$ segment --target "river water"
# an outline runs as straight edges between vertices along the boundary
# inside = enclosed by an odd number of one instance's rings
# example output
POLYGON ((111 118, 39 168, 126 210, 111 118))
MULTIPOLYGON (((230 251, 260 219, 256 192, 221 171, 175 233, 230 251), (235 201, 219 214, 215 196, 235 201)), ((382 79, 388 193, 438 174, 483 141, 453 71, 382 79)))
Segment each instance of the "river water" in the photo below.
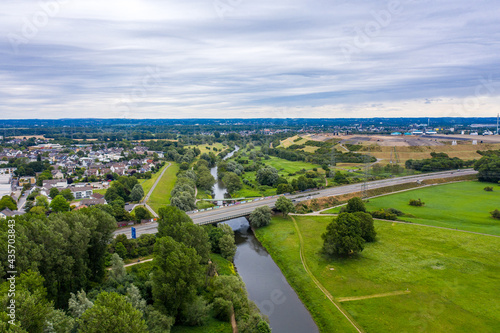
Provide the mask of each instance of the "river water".
MULTIPOLYGON (((235 232, 235 238, 237 249, 234 261, 235 267, 246 285, 250 300, 254 301, 264 315, 268 316, 273 333, 315 333, 319 331, 310 314, 300 300, 295 292, 288 283, 280 270, 266 250, 255 237, 246 218, 242 217, 224 222, 232 227, 235 232)), ((223 199, 226 189, 220 181, 213 186, 214 199, 223 199)), ((212 176, 217 177, 217 166, 211 169, 212 176)), ((228 159, 236 150, 226 157, 228 159)))

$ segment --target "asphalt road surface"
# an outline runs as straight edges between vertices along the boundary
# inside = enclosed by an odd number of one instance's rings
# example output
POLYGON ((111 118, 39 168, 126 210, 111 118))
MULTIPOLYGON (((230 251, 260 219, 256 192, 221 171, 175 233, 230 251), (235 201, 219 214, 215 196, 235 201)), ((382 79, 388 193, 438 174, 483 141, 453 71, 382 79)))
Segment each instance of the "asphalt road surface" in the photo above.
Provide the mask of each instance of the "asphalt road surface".
MULTIPOLYGON (((234 218, 249 215, 256 207, 267 206, 273 208, 278 196, 254 201, 243 204, 234 205, 191 214, 189 215, 195 224, 206 224, 224 221, 234 218)), ((384 187, 392 186, 424 180, 440 178, 447 178, 466 175, 476 174, 477 172, 471 169, 466 169, 458 171, 456 170, 417 175, 393 178, 368 182, 366 189, 374 189, 384 187)), ((286 196, 296 202, 318 198, 345 194, 362 191, 364 183, 358 183, 356 184, 348 185, 317 190, 286 196)), ((153 222, 142 225, 135 226, 137 237, 142 234, 157 233, 157 223, 153 222)), ((129 239, 131 236, 131 228, 125 228, 115 231, 115 235, 120 234, 125 234, 129 239)))

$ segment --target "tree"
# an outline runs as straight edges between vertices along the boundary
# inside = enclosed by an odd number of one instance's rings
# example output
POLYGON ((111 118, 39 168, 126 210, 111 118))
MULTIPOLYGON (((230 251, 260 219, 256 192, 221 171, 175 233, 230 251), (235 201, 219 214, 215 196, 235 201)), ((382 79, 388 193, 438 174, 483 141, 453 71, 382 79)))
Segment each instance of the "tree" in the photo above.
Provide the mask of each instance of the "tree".
POLYGON ((209 313, 211 309, 211 306, 207 305, 207 302, 201 296, 197 296, 192 303, 184 305, 181 312, 181 319, 184 324, 190 326, 200 326, 204 325, 207 321, 209 317, 209 313))
POLYGON ((133 201, 139 201, 143 198, 144 194, 144 191, 141 185, 140 184, 136 184, 133 188, 130 194, 130 200, 133 201))
POLYGON ((49 209, 49 204, 48 200, 45 196, 39 195, 38 197, 37 195, 35 202, 37 203, 34 205, 44 207, 46 210, 49 209))
POLYGON ((197 254, 199 255, 202 263, 207 263, 209 259, 211 245, 210 244, 209 237, 205 229, 201 226, 193 224, 192 220, 188 217, 186 220, 178 222, 169 222, 161 219, 158 226, 159 230, 157 237, 161 237, 168 236, 172 237, 175 241, 180 242, 191 248, 195 249, 197 254))
POLYGON ((366 212, 366 209, 364 204, 361 198, 357 197, 356 197, 349 199, 346 207, 346 211, 347 213, 362 212, 366 212))
POLYGON ((59 195, 59 191, 56 187, 52 187, 49 192, 49 197, 53 199, 58 195, 59 195))
POLYGON ((293 192, 294 190, 293 186, 289 184, 279 184, 277 187, 276 194, 280 194, 289 193, 293 192))
POLYGON ((235 241, 234 236, 232 236, 228 234, 224 234, 220 239, 219 241, 219 245, 221 253, 222 256, 227 260, 232 262, 236 253, 237 248, 235 244, 235 241))
POLYGON ((11 209, 9 210, 13 211, 17 210, 17 205, 14 199, 11 197, 7 195, 4 195, 0 200, 0 211, 5 209, 6 208, 11 209))
POLYGON ((50 207, 52 211, 56 212, 60 212, 69 211, 70 209, 70 205, 62 195, 57 195, 52 201, 50 204, 50 207))
POLYGON ((292 201, 289 199, 283 196, 280 196, 276 202, 275 206, 277 207, 275 208, 283 213, 283 216, 287 216, 290 212, 294 212, 295 210, 295 208, 292 201))
POLYGON ((68 201, 71 202, 73 199, 74 201, 74 196, 70 189, 65 189, 61 191, 60 194, 61 195, 68 201))
POLYGON ((480 159, 474 164, 474 168, 478 173, 478 180, 486 182, 496 182, 500 181, 500 156, 495 154, 494 154, 484 156, 480 159))
POLYGON ((362 233, 359 220, 351 213, 341 213, 338 217, 333 219, 333 220, 327 227, 327 231, 322 236, 324 242, 322 251, 329 256, 340 255, 340 256, 351 255, 362 251, 364 247, 364 241, 361 235, 362 233))
POLYGON ((77 294, 71 293, 71 296, 68 302, 68 308, 71 314, 74 318, 80 318, 81 316, 85 311, 93 306, 93 302, 92 302, 88 299, 86 294, 84 290, 82 290, 77 292, 77 294))
POLYGON ((271 221, 271 209, 267 206, 263 206, 257 208, 250 214, 249 219, 251 226, 255 228, 258 228, 269 225, 271 221))
POLYGON ((141 220, 149 219, 151 218, 151 214, 148 209, 145 208, 141 206, 137 207, 134 209, 136 220, 137 222, 141 222, 141 220))
POLYGON ((167 315, 176 316, 180 308, 183 304, 192 302, 196 295, 196 291, 201 282, 200 278, 203 273, 203 268, 199 263, 201 259, 196 253, 194 249, 188 247, 182 243, 177 242, 172 238, 168 236, 157 239, 154 249, 154 259, 153 263, 154 267, 152 275, 152 290, 155 307, 167 315))
MULTIPOLYGON (((109 275, 110 279, 117 282, 118 283, 120 283, 126 275, 127 274, 125 268, 124 263, 121 257, 116 253, 114 253, 111 257, 111 269, 109 273, 109 275)), ((124 246, 123 243, 119 242, 123 248, 126 252, 126 250, 124 246)))
POLYGON ((116 254, 121 258, 127 258, 127 250, 122 242, 118 242, 115 246, 115 254, 116 254))
POLYGON ((98 296, 93 306, 85 311, 80 318, 80 328, 79 332, 86 333, 97 333, 101 332, 118 333, 126 333, 147 332, 147 327, 144 319, 142 319, 143 314, 132 306, 132 304, 127 301, 125 297, 113 292, 112 293, 102 292, 98 296))
POLYGON ((184 211, 190 211, 195 209, 196 208, 195 201, 195 197, 191 193, 186 191, 187 192, 182 192, 178 193, 174 196, 171 197, 171 201, 170 203, 171 205, 180 209, 184 211))
POLYGON ((376 237, 376 232, 374 227, 373 218, 371 214, 363 212, 356 212, 352 214, 359 220, 361 229, 361 237, 367 242, 374 242, 376 237))
MULTIPOLYGON (((44 279, 39 273, 28 270, 15 279, 15 316, 16 324, 28 332, 43 332, 45 324, 47 318, 53 310, 53 306, 47 299, 47 292, 44 286, 44 279)), ((0 285, 0 303, 1 307, 0 314, 0 318, 7 317, 7 307, 10 302, 9 291, 11 287, 11 281, 6 281, 0 285)))
POLYGON ((229 193, 233 193, 241 189, 242 188, 242 184, 240 179, 238 175, 232 172, 226 172, 223 177, 222 181, 226 187, 229 193))
POLYGON ((278 170, 270 166, 266 166, 266 167, 259 169, 256 174, 256 178, 258 182, 262 185, 274 186, 277 182, 279 178, 278 170))

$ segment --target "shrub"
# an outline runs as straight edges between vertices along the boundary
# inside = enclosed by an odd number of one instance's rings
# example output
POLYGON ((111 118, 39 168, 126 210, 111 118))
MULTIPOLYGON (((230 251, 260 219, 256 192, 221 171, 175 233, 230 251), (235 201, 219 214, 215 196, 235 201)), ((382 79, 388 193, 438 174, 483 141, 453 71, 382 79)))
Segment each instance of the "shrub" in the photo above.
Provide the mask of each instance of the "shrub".
POLYGON ((386 209, 386 211, 392 214, 394 214, 398 216, 402 216, 405 215, 403 212, 394 208, 390 208, 386 209))
POLYGON ((493 187, 489 186, 488 186, 484 188, 484 191, 493 191, 493 187))
POLYGON ((395 220, 397 219, 397 215, 385 210, 381 209, 379 210, 370 212, 373 218, 389 220, 395 220))
POLYGON ((500 221, 500 211, 497 209, 493 210, 495 211, 490 212, 491 216, 495 219, 499 219, 500 221))
POLYGON ((409 205, 417 207, 420 207, 425 205, 425 203, 421 201, 420 197, 418 200, 412 199, 410 199, 409 204, 409 205))

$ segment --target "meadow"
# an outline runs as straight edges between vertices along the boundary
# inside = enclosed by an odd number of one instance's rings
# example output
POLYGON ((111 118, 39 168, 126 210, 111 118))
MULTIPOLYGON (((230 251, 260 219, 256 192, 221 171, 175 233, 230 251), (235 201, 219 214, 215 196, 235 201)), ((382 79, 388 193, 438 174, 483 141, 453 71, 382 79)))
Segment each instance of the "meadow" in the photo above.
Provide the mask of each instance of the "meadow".
MULTIPOLYGON (((500 220, 493 219, 488 213, 496 209, 500 209, 500 186, 474 181, 463 182, 431 186, 370 199, 366 204, 367 211, 372 211, 381 209, 394 208, 412 216, 401 216, 399 220, 410 222, 489 234, 500 235, 500 220), (422 207, 409 206, 409 199, 420 199, 426 204, 422 207), (486 186, 493 186, 493 192, 483 191, 486 186)), ((341 209, 337 207, 323 213, 337 213, 341 209)))
POLYGON ((495 332, 500 331, 500 306, 494 296, 500 294, 500 256, 498 252, 500 238, 416 225, 376 221, 377 242, 368 244, 360 255, 351 258, 335 259, 326 258, 320 252, 322 245, 321 235, 333 217, 315 216, 294 216, 298 229, 291 218, 275 217, 269 226, 256 230, 256 235, 272 256, 313 316, 322 332, 355 332, 354 328, 333 304, 314 283, 301 264, 299 231, 302 237, 304 256, 311 273, 334 298, 336 303, 366 332, 495 332))
POLYGON ((156 213, 160 207, 168 205, 170 202, 170 194, 175 184, 177 178, 176 175, 179 170, 179 166, 176 162, 171 162, 171 166, 168 168, 153 192, 148 201, 148 204, 156 213))

